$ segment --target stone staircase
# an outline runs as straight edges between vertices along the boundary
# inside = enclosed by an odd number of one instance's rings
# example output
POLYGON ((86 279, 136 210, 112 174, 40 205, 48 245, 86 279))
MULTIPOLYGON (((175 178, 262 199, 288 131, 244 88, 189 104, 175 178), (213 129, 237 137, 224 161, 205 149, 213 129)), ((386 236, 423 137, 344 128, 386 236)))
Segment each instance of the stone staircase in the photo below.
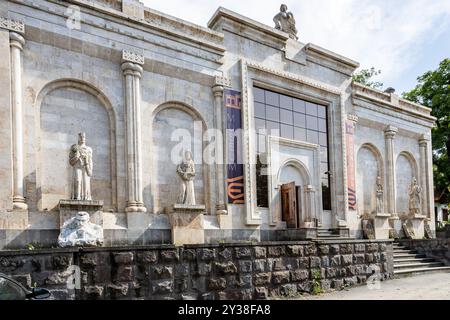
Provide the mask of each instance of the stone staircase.
POLYGON ((331 229, 322 228, 318 228, 317 231, 317 239, 320 240, 338 240, 336 239, 343 240, 350 240, 355 238, 351 238, 345 237, 337 233, 335 233, 335 231, 331 229))
POLYGON ((450 266, 445 266, 445 264, 436 260, 432 258, 428 258, 423 254, 418 254, 417 251, 411 250, 402 245, 398 243, 393 243, 394 272, 394 276, 407 276, 431 272, 450 272, 450 266))

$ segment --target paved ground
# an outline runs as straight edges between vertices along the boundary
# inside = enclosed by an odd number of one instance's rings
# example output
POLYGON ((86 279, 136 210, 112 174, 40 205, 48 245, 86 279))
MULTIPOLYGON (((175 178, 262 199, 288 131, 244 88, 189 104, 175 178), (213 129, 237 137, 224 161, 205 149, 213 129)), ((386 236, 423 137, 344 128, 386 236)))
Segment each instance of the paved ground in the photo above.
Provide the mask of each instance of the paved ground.
POLYGON ((318 296, 309 296, 300 298, 307 300, 424 300, 428 299, 433 300, 450 300, 450 272, 445 273, 434 273, 385 281, 380 283, 380 289, 374 289, 370 290, 367 286, 356 287, 351 289, 325 294, 318 296))

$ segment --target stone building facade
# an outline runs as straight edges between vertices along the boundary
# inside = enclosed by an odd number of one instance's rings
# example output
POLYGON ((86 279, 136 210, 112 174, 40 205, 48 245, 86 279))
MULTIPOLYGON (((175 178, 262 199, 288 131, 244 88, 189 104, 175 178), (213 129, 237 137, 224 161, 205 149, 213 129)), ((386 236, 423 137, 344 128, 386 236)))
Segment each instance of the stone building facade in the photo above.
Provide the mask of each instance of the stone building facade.
POLYGON ((335 232, 357 238, 363 238, 362 219, 372 219, 377 239, 388 239, 390 229, 402 235, 402 224, 407 223, 417 237, 422 239, 426 223, 434 230, 432 166, 430 132, 435 120, 427 108, 404 100, 392 93, 378 91, 352 82, 351 76, 359 63, 313 44, 294 40, 286 33, 223 8, 217 10, 205 28, 147 8, 137 0, 44 0, 8 0, 0 2, 0 85, 2 92, 0 99, 0 247, 22 247, 29 243, 48 247, 56 242, 64 218, 79 210, 88 211, 95 222, 103 226, 106 245, 233 241, 250 240, 255 241, 306 238, 315 238, 319 229, 331 229, 335 232), (68 156, 71 145, 76 144, 78 132, 86 132, 87 143, 93 150, 92 202, 70 201, 71 172, 68 156), (194 184, 198 212, 175 219, 167 209, 176 204, 180 184, 174 159, 181 136, 191 137, 181 148, 192 150, 196 174, 194 184), (415 177, 419 189, 412 215, 409 192, 415 177), (175 226, 189 230, 177 240, 172 239, 175 226), (209 139, 207 133, 216 128, 225 138, 209 139), (215 147, 215 158, 223 161, 209 162, 208 149, 215 147), (238 140, 231 129, 242 129, 245 134, 238 140), (189 234, 202 235, 192 240, 189 234))

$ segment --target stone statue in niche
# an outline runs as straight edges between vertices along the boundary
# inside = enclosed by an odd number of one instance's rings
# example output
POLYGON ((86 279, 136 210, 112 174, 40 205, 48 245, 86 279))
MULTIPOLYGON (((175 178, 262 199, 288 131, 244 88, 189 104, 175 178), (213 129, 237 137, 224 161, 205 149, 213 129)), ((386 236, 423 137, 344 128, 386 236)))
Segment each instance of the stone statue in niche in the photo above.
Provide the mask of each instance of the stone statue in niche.
POLYGON ((189 151, 185 151, 184 158, 181 163, 177 167, 177 172, 181 179, 182 180, 181 189, 178 202, 184 205, 196 205, 195 196, 194 186, 195 170, 195 166, 194 162, 192 158, 192 153, 189 151))
POLYGON ((288 33, 290 38, 296 40, 298 40, 297 34, 298 32, 296 28, 296 22, 294 17, 292 13, 287 11, 288 7, 284 4, 282 4, 280 8, 280 12, 273 18, 273 20, 275 24, 275 28, 284 32, 288 33))
POLYGON ((69 164, 73 167, 72 184, 71 182, 72 187, 71 200, 92 200, 91 192, 90 179, 92 177, 93 167, 92 153, 92 149, 86 145, 86 135, 83 131, 78 134, 78 143, 71 146, 69 158, 69 164))
POLYGON ((103 243, 103 230, 101 226, 91 223, 89 214, 86 212, 78 212, 75 217, 71 218, 65 222, 61 229, 61 232, 58 238, 58 243, 60 247, 83 246, 101 246, 103 243))
POLYGON ((421 214, 421 196, 422 188, 418 185, 417 180, 414 176, 409 189, 409 210, 410 214, 414 215, 418 215, 421 214))
POLYGON ((383 196, 384 192, 382 183, 381 178, 380 176, 377 177, 376 186, 376 213, 383 213, 383 196))

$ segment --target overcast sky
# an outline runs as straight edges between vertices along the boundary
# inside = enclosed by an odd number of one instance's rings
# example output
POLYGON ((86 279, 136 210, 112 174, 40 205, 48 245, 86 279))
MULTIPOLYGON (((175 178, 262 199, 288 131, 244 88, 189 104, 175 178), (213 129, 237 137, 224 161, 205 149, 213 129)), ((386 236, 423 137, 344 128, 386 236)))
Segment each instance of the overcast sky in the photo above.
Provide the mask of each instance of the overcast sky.
MULTIPOLYGON (((377 80, 383 82, 385 88, 391 86, 396 88, 398 95, 415 87, 417 77, 430 69, 435 69, 445 57, 450 58, 450 0, 285 0, 289 10, 294 13, 301 43, 313 43, 360 62, 362 68, 374 67, 383 71, 377 80)), ((273 27, 272 17, 279 11, 281 0, 141 0, 146 6, 194 23, 205 26, 217 8, 221 6, 273 27)))

